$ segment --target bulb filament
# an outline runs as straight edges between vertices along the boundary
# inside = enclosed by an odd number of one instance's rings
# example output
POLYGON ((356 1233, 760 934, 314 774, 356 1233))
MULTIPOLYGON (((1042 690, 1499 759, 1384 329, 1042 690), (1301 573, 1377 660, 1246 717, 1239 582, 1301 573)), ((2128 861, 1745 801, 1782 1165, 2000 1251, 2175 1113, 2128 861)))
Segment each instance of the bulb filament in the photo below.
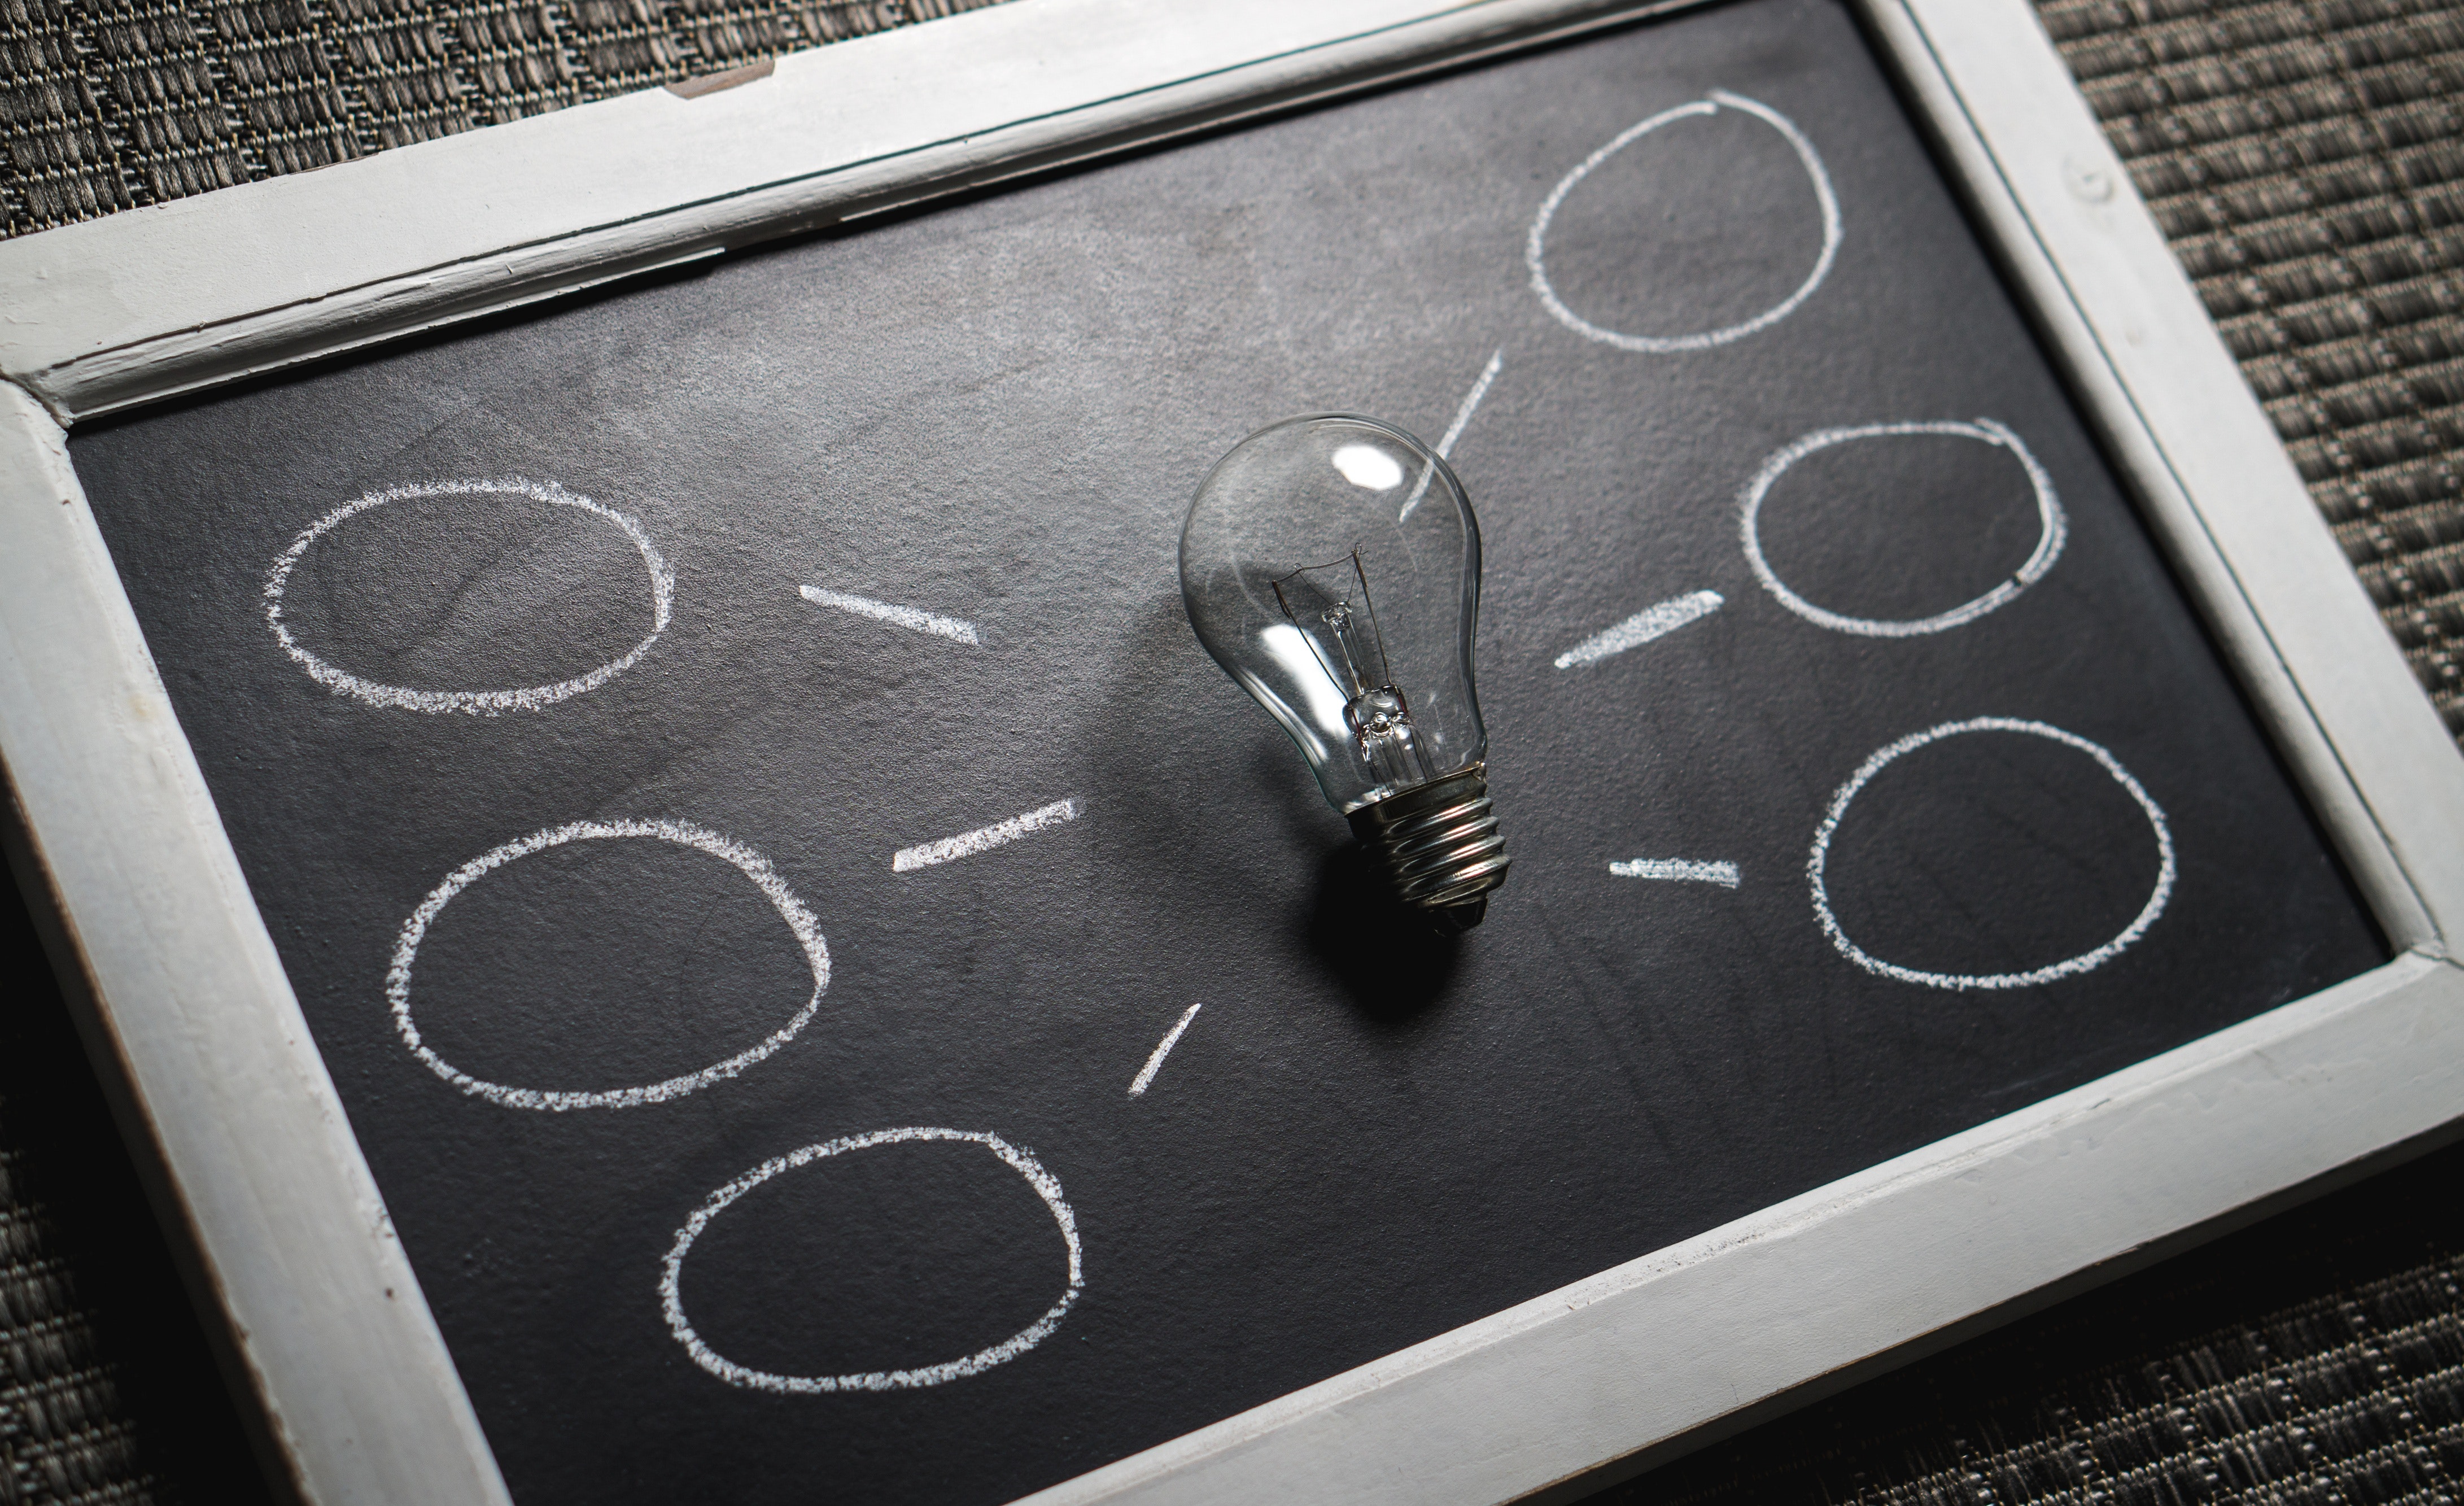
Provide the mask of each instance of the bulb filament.
POLYGON ((1355 751, 1381 787, 1399 787, 1423 783, 1431 778, 1404 693, 1393 683, 1359 553, 1356 546, 1346 559, 1300 568, 1272 583, 1278 602, 1346 698, 1345 715, 1355 751), (1356 611, 1349 593, 1332 591, 1317 574, 1346 567, 1355 586, 1361 609, 1356 611), (1310 631, 1310 617, 1320 631, 1310 631))

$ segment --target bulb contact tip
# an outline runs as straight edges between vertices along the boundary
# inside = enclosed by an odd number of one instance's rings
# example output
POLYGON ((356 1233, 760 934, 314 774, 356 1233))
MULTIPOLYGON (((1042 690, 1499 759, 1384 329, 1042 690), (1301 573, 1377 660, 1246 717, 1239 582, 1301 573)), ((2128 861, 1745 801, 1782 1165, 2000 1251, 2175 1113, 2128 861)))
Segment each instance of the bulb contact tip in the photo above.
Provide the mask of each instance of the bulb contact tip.
POLYGON ((1509 865, 1486 786, 1485 764, 1475 764, 1463 770, 1406 789, 1353 811, 1348 818, 1357 838, 1379 856, 1401 901, 1421 911, 1442 931, 1457 933, 1481 923, 1488 894, 1503 884, 1509 865))

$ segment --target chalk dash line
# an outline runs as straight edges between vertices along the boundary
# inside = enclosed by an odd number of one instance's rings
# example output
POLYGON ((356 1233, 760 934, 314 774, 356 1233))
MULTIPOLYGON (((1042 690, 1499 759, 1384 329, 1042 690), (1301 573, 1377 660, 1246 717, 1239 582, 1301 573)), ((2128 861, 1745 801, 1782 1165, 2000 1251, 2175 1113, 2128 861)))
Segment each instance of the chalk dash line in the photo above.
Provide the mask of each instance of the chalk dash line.
POLYGON ((1437 454, 1441 457, 1450 457, 1452 450, 1502 369, 1503 347, 1499 348, 1491 357, 1461 405, 1453 421, 1437 447, 1437 454))
POLYGON ((1558 655, 1553 665, 1561 670, 1595 662, 1646 643, 1718 610, 1726 602, 1719 592, 1705 589, 1655 604, 1558 655))
POLYGON ((1140 1096, 1149 1087, 1166 1057, 1180 1038, 1202 1006, 1194 1003, 1180 1016, 1152 1053, 1129 1088, 1129 1096, 1140 1096))
POLYGON ((886 603, 866 597, 805 585, 800 587, 800 594, 811 603, 973 646, 982 645, 977 626, 970 622, 928 612, 918 609, 886 603))
POLYGON ((1741 873, 1737 864, 1727 861, 1702 861, 1676 859, 1638 859, 1626 861, 1613 861, 1608 865, 1611 873, 1619 876, 1658 880, 1707 882, 1734 890, 1741 883, 1741 873))
MULTIPOLYGON (((1491 356, 1459 409, 1452 423, 1438 445, 1435 452, 1441 459, 1450 457, 1451 452, 1502 368, 1503 346, 1491 356)), ((1435 467, 1424 468, 1419 483, 1398 513, 1397 522, 1407 520, 1422 500, 1435 474, 1435 467)))
POLYGON ((897 852, 892 858, 893 871, 902 873, 944 863, 1000 847, 1045 829, 1074 820, 1082 811, 1074 796, 979 829, 897 852))

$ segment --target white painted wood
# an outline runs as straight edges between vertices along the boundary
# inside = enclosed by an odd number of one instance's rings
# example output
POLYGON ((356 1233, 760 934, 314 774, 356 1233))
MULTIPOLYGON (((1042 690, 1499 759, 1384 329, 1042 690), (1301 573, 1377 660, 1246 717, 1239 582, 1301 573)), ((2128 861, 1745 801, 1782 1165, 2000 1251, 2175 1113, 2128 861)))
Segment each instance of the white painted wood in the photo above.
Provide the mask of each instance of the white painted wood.
POLYGON ((22 390, 0 383, 0 747, 38 861, 62 907, 138 1109, 147 1122, 277 1440, 311 1500, 469 1506, 510 1499, 309 1033, 68 459, 62 432, 22 390))
POLYGON ((2396 944, 2453 951, 2464 933, 2464 757, 2419 688, 2200 301, 2026 0, 1862 0, 2016 277, 2218 636, 2396 944))
MULTIPOLYGON (((1693 0, 1251 0, 1242 7, 1157 6, 1139 0, 1019 0, 991 10, 782 59, 772 77, 688 100, 655 91, 0 244, 1 374, 0 483, 0 746, 126 1068, 283 1440, 315 1500, 500 1501, 504 1492, 313 1047, 49 418, 76 420, 590 283, 1693 0)), ((1859 0, 2162 538, 2387 929, 2409 953, 2374 974, 1046 1492, 1038 1500, 1496 1500, 1691 1429, 2450 1121, 2464 1105, 2464 974, 2439 957, 2464 927, 2464 771, 2024 0, 1859 0)))
POLYGON ((1025 1498, 1022 1506, 1348 1502, 1472 1506, 1522 1496, 1975 1314, 2442 1123, 2464 1099, 2464 968, 2411 953, 2382 969, 2246 1023, 1025 1498))
POLYGON ((1701 0, 1247 0, 1242 5, 1156 5, 1148 0, 1013 0, 1001 6, 784 56, 770 77, 690 100, 659 88, 393 150, 313 173, 278 177, 0 243, 0 368, 71 421, 610 278, 917 200, 1595 24, 1701 0))

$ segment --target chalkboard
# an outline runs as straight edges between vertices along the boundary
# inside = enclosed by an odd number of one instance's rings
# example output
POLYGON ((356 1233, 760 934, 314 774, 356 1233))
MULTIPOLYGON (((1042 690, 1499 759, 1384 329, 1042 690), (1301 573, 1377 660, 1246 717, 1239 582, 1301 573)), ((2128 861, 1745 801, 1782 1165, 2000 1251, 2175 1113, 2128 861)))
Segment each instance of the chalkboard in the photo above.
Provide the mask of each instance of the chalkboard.
POLYGON ((516 1497, 523 1501, 1013 1498, 2306 995, 2387 955, 1854 26, 1834 0, 1741 0, 338 366, 79 432, 72 455, 322 1052, 516 1497), (1288 744, 1193 640, 1174 575, 1178 522, 1209 464, 1261 424, 1328 409, 1373 412, 1445 449, 1480 510, 1486 564, 1478 653, 1493 790, 1515 869, 1478 931, 1442 941, 1397 916, 1288 744))

